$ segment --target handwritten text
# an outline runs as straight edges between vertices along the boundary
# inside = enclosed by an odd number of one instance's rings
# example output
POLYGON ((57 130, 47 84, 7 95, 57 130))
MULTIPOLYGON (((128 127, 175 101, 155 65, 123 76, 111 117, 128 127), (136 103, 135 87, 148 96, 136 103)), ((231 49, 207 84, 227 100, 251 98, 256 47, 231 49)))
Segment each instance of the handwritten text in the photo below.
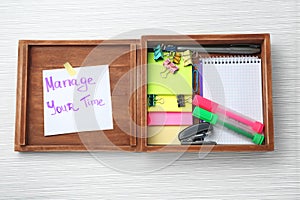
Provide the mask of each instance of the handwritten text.
POLYGON ((47 92, 51 91, 52 88, 53 92, 55 89, 65 88, 68 87, 77 86, 77 91, 80 92, 84 92, 88 91, 88 86, 94 84, 95 84, 93 78, 89 77, 90 78, 82 77, 79 79, 68 79, 55 81, 51 75, 48 79, 48 77, 45 77, 45 80, 47 92))

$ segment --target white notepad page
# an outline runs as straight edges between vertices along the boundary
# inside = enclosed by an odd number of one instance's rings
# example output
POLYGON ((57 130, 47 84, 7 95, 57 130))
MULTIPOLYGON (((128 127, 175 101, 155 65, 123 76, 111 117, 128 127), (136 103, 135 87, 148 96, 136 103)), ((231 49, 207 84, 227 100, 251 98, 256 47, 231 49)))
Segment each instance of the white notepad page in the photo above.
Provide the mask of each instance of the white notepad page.
MULTIPOLYGON (((201 59, 202 65, 202 70, 203 96, 224 106, 251 118, 263 123, 262 92, 261 67, 261 60, 256 57, 229 57, 227 58, 211 58, 201 59)), ((214 126, 214 130, 212 135, 205 139, 215 141, 219 144, 253 144, 251 139, 239 134, 225 128, 218 128, 214 126)))

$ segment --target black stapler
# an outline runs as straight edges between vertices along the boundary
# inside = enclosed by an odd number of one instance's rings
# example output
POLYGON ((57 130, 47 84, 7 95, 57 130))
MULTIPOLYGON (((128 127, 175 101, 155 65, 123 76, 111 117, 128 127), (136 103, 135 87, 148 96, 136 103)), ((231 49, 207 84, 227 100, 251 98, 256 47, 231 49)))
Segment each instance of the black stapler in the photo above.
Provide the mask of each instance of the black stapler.
POLYGON ((202 123, 196 124, 188 127, 183 130, 179 133, 178 138, 182 145, 216 145, 217 143, 213 141, 204 141, 204 138, 210 134, 212 134, 211 133, 213 129, 212 125, 209 123, 204 122, 202 123))

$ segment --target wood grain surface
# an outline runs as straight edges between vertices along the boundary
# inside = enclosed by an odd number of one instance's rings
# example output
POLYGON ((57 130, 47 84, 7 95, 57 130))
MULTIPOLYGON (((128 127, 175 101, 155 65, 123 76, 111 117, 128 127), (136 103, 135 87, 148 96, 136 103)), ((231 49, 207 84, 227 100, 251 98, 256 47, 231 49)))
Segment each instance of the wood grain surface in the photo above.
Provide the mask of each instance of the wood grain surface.
POLYGON ((300 195, 299 156, 299 109, 300 105, 299 34, 299 4, 297 0, 286 1, 282 0, 222 1, 221 0, 181 2, 154 0, 150 1, 142 0, 136 2, 115 0, 108 1, 84 0, 21 1, 0 1, 0 90, 2 94, 0 100, 0 199, 200 199, 298 199, 300 195), (271 36, 273 77, 273 95, 275 146, 275 152, 237 153, 196 153, 190 154, 160 153, 54 153, 14 153, 14 142, 18 40, 23 39, 109 39, 138 38, 142 35, 161 34, 261 33, 269 32, 271 36))

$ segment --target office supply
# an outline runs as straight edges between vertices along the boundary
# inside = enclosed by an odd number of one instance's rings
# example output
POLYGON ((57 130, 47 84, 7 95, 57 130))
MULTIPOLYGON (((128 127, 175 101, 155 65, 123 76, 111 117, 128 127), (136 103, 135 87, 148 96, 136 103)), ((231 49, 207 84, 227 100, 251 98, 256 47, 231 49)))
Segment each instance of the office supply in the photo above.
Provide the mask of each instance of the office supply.
POLYGON ((112 112, 109 75, 109 69, 107 65, 103 65, 101 66, 95 66, 76 68, 76 75, 71 78, 68 72, 64 69, 59 69, 43 70, 43 90, 44 112, 44 135, 46 136, 70 133, 80 131, 108 130, 113 128, 112 112), (96 116, 96 121, 88 120, 92 115, 96 116), (80 119, 77 118, 73 116, 80 116, 80 119), (86 122, 81 123, 82 119, 86 122))
POLYGON ((204 141, 205 137, 206 137, 212 133, 213 127, 209 123, 203 122, 204 123, 195 124, 186 128, 183 130, 178 134, 178 138, 182 145, 216 145, 217 143, 213 141, 204 141))
POLYGON ((155 97, 156 99, 156 95, 152 94, 149 94, 147 95, 148 99, 148 107, 154 107, 156 103, 155 104, 156 100, 155 97))
POLYGON ((183 62, 182 62, 177 65, 179 69, 175 74, 172 74, 172 76, 167 78, 161 78, 160 73, 166 69, 163 66, 163 62, 164 61, 160 60, 156 62, 153 60, 153 56, 154 56, 153 52, 148 52, 147 55, 148 64, 147 65, 147 93, 149 94, 164 95, 174 95, 179 94, 192 95, 192 67, 183 67, 183 62))
POLYGON ((251 141, 256 144, 261 145, 264 140, 264 136, 260 134, 257 133, 253 134, 244 130, 225 121, 222 121, 217 114, 214 114, 210 112, 199 107, 195 107, 193 111, 193 116, 210 123, 214 125, 220 125, 226 127, 226 128, 242 135, 253 140, 251 141))
POLYGON ((220 117, 220 115, 224 115, 226 117, 231 118, 237 121, 246 125, 249 127, 245 127, 253 130, 251 131, 254 131, 258 133, 261 133, 263 130, 263 124, 246 116, 243 115, 221 105, 220 105, 217 103, 205 98, 198 95, 195 95, 193 101, 193 105, 195 105, 209 111, 218 114, 220 117))
POLYGON ((178 107, 185 107, 185 102, 184 95, 177 95, 176 98, 177 96, 177 101, 178 107))
MULTIPOLYGON (((200 87, 203 97, 224 106, 228 108, 258 121, 263 123, 263 109, 262 72, 261 59, 254 57, 241 57, 236 56, 232 57, 222 57, 204 58, 200 59, 200 65, 202 61, 202 82, 200 87)), ((226 129, 222 130, 216 130, 211 139, 215 141, 219 144, 251 144, 247 138, 237 136, 229 133, 226 129), (228 132, 226 135, 222 134, 228 132)))
POLYGON ((198 66, 195 63, 193 66, 193 79, 192 77, 193 83, 193 93, 194 93, 198 94, 199 92, 199 83, 202 83, 201 79, 199 78, 201 78, 199 70, 200 70, 198 66))
POLYGON ((166 125, 164 126, 177 125, 192 125, 193 121, 192 120, 192 113, 190 112, 148 112, 147 121, 149 122, 147 123, 149 126, 166 125))
POLYGON ((238 54, 245 55, 253 54, 257 54, 261 52, 261 45, 257 44, 247 43, 249 44, 243 43, 239 43, 241 44, 206 44, 200 45, 202 44, 196 45, 169 45, 165 45, 162 49, 165 51, 179 51, 181 52, 189 50, 196 53, 202 53, 221 54, 230 54, 234 55, 238 54))
POLYGON ((197 66, 197 70, 199 75, 198 83, 199 87, 198 86, 198 91, 201 97, 202 95, 203 97, 203 63, 201 59, 200 59, 197 66))
POLYGON ((64 65, 65 69, 66 69, 70 76, 72 76, 76 75, 76 71, 73 69, 72 65, 68 62, 67 61, 64 65))
POLYGON ((154 49, 154 60, 157 61, 161 59, 164 59, 164 54, 163 53, 160 45, 157 45, 154 49))
POLYGON ((175 65, 175 64, 171 62, 169 58, 167 59, 163 62, 163 66, 165 67, 165 70, 160 73, 160 76, 163 78, 167 78, 167 77, 169 73, 173 74, 180 69, 175 65))
POLYGON ((166 45, 162 44, 162 50, 168 52, 176 52, 176 46, 174 45, 166 45))
MULTIPOLYGON (((162 99, 164 103, 162 104, 157 104, 153 107, 149 107, 148 105, 148 112, 190 112, 191 114, 192 110, 192 105, 190 101, 185 102, 185 106, 183 107, 178 107, 177 99, 177 95, 156 95, 157 100, 158 99, 162 99)), ((193 96, 188 95, 184 95, 185 97, 185 101, 193 98, 191 97, 193 96)))
POLYGON ((147 130, 148 136, 147 141, 148 145, 154 146, 158 146, 163 145, 161 148, 162 148, 166 147, 164 145, 168 145, 176 147, 176 148, 181 145, 181 143, 178 138, 178 133, 182 131, 184 129, 188 127, 189 126, 148 126, 147 130))
POLYGON ((163 52, 164 56, 164 60, 168 59, 173 60, 173 58, 175 54, 175 52, 171 52, 173 51, 169 52, 163 52))
POLYGON ((177 51, 183 51, 190 50, 194 52, 203 53, 225 54, 245 54, 243 55, 251 54, 255 54, 260 53, 261 49, 260 50, 260 45, 256 44, 231 44, 227 45, 208 45, 188 46, 179 46, 177 47, 177 51))
POLYGON ((175 52, 174 56, 173 57, 173 63, 178 64, 180 63, 181 58, 181 54, 179 52, 175 52))
POLYGON ((184 51, 182 56, 184 63, 184 67, 186 67, 193 64, 192 59, 192 54, 191 50, 188 50, 184 51))
MULTIPOLYGON (((153 152, 191 152, 208 151, 217 152, 270 151, 274 150, 274 136, 272 106, 272 73, 269 34, 215 34, 211 35, 192 35, 188 36, 176 35, 168 35, 142 36, 142 40, 74 40, 66 41, 28 40, 19 42, 18 74, 15 133, 15 151, 97 151, 101 150, 110 151, 153 152), (206 136, 205 141, 215 141, 219 144, 207 148, 203 145, 182 145, 178 139, 178 133, 187 126, 147 126, 148 109, 169 109, 167 103, 161 104, 157 103, 155 107, 147 107, 147 94, 156 94, 158 99, 162 96, 171 96, 172 103, 170 107, 183 110, 192 105, 186 102, 185 107, 178 108, 176 94, 184 94, 186 100, 192 93, 192 66, 184 67, 183 59, 178 66, 180 70, 166 79, 162 79, 159 74, 163 68, 161 59, 156 62, 151 48, 163 43, 167 45, 190 46, 194 44, 211 45, 217 45, 241 43, 252 43, 261 45, 261 52, 254 55, 261 59, 261 76, 262 98, 263 116, 263 121, 257 120, 264 123, 264 133, 265 139, 262 145, 255 145, 248 139, 249 143, 242 142, 236 143, 233 138, 241 137, 241 142, 245 137, 232 131, 225 132, 214 126, 214 134, 206 136), (67 73, 63 65, 67 61, 77 68, 88 66, 109 65, 112 106, 113 126, 112 130, 74 132, 70 134, 53 135, 44 137, 44 120, 42 70, 62 69, 67 73), (184 81, 190 84, 185 88, 184 81), (232 134, 232 138, 228 139, 228 134, 232 134), (173 136, 173 140, 167 139, 173 136), (153 129, 158 131, 153 133, 153 129)), ((230 107, 223 101, 205 96, 213 101, 225 106, 230 107)), ((87 120, 94 120, 96 116, 92 115, 87 120)), ((239 112, 256 119, 242 111, 236 110, 239 112)), ((242 84, 246 79, 236 81, 242 84)), ((199 120, 194 118, 194 123, 199 123, 199 120)), ((204 75, 202 82, 206 82, 204 75)), ((203 85, 199 83, 199 89, 203 85)), ((176 112, 186 112, 180 110, 176 112)), ((233 72, 232 76, 237 75, 233 72)), ((193 58, 196 64, 197 60, 193 58)))
POLYGON ((155 107, 156 105, 156 103, 164 104, 164 99, 162 98, 157 98, 157 95, 153 94, 149 94, 147 95, 148 99, 148 107, 155 107))

